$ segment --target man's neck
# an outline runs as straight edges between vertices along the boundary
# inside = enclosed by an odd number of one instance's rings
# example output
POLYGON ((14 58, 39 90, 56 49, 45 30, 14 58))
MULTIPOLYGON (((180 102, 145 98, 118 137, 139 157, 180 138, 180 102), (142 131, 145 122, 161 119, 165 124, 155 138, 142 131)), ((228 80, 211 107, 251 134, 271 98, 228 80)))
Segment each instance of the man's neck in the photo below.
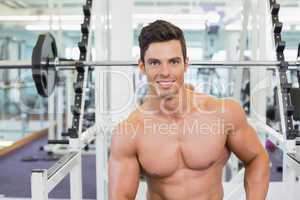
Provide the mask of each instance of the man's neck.
POLYGON ((192 99, 192 92, 187 91, 183 86, 176 95, 168 96, 161 98, 154 98, 148 99, 149 106, 150 110, 157 114, 161 116, 178 118, 185 114, 190 112, 191 111, 193 106, 192 99))

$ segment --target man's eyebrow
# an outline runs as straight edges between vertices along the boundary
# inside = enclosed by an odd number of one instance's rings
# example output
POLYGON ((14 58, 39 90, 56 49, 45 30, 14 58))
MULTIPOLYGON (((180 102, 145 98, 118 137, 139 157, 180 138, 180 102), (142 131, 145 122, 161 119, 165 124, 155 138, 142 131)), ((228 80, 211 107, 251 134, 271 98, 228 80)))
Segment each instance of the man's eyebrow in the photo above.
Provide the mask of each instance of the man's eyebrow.
POLYGON ((147 59, 148 64, 150 62, 157 61, 155 62, 160 62, 160 60, 155 58, 151 58, 147 59))
POLYGON ((173 60, 180 61, 181 61, 181 57, 173 57, 175 58, 170 58, 169 61, 175 61, 173 60))

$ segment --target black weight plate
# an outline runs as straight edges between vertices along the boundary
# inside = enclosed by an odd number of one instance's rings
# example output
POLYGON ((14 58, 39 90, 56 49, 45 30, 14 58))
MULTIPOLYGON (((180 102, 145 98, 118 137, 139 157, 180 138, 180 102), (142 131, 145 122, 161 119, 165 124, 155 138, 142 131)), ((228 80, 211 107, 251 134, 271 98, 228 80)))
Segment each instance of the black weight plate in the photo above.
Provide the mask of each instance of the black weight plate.
POLYGON ((32 74, 38 94, 44 97, 49 97, 53 92, 55 88, 57 80, 57 73, 56 69, 54 65, 48 65, 50 64, 43 65, 40 63, 49 62, 54 62, 57 56, 57 49, 55 39, 50 33, 46 33, 44 34, 40 34, 38 38, 37 42, 33 49, 32 56, 32 74))

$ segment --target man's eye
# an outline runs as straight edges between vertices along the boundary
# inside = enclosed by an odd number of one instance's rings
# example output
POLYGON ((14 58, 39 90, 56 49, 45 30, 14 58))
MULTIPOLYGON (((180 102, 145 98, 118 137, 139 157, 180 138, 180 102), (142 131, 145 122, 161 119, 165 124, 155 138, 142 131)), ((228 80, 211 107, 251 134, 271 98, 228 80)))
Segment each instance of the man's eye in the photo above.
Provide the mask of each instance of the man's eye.
POLYGON ((158 65, 159 65, 159 62, 155 61, 151 61, 153 62, 148 63, 153 66, 158 65))
POLYGON ((172 59, 171 64, 179 64, 181 62, 177 60, 173 60, 172 59))

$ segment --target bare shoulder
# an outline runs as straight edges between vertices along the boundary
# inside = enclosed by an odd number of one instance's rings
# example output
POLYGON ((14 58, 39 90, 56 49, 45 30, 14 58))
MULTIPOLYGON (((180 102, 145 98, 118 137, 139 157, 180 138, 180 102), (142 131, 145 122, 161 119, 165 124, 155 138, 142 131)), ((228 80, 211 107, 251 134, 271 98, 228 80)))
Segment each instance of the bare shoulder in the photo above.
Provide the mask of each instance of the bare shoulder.
POLYGON ((217 116, 217 117, 222 119, 227 124, 233 125, 235 127, 243 125, 245 125, 246 121, 246 116, 244 111, 242 107, 237 101, 232 98, 216 98, 216 97, 205 94, 203 94, 195 93, 195 96, 200 100, 197 100, 198 103, 201 102, 202 110, 206 111, 206 114, 209 114, 217 116))
POLYGON ((216 110, 217 106, 216 98, 207 94, 203 93, 201 93, 193 92, 193 99, 196 106, 202 110, 207 111, 216 110))
POLYGON ((141 116, 139 112, 137 111, 135 111, 131 113, 127 119, 119 123, 115 128, 113 132, 114 134, 121 135, 134 136, 134 130, 137 130, 137 128, 141 122, 141 116))
POLYGON ((241 115, 245 112, 243 112, 243 108, 241 106, 237 101, 232 98, 217 98, 213 96, 203 93, 199 93, 193 92, 194 99, 197 105, 200 106, 200 104, 205 109, 209 111, 213 111, 212 110, 220 112, 230 114, 241 115))
POLYGON ((219 99, 217 100, 220 107, 224 113, 228 114, 232 114, 233 116, 240 117, 244 116, 245 114, 243 109, 239 102, 232 98, 225 98, 223 99, 219 99))
POLYGON ((246 120, 246 115, 243 108, 242 107, 239 102, 238 102, 232 98, 226 98, 222 99, 216 99, 217 105, 220 112, 224 119, 229 122, 236 125, 241 125, 245 124, 246 120))
POLYGON ((136 152, 136 136, 140 130, 139 131, 140 123, 140 116, 139 112, 135 111, 133 111, 128 118, 117 125, 114 129, 112 133, 111 149, 112 153, 115 152, 120 152, 130 154, 135 154, 136 152))

